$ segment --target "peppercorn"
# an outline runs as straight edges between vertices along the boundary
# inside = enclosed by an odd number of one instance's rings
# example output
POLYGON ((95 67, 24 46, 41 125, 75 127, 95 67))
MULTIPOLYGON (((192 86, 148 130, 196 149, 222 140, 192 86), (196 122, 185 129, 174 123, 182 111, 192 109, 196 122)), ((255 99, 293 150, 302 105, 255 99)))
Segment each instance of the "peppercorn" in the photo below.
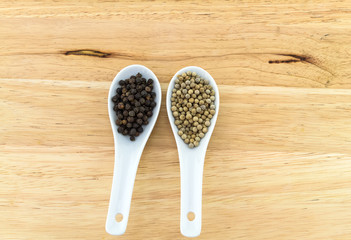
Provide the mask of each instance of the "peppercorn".
POLYGON ((136 122, 138 125, 142 125, 143 124, 143 120, 141 119, 137 119, 136 122))
POLYGON ((131 123, 134 122, 134 117, 127 117, 127 121, 131 123))
POLYGON ((197 147, 202 139, 208 131, 208 128, 211 124, 210 120, 214 116, 216 107, 214 102, 215 98, 215 92, 207 79, 202 78, 195 72, 188 71, 178 75, 172 90, 171 103, 171 110, 174 117, 174 122, 178 129, 178 134, 185 143, 191 148, 197 147))
POLYGON ((119 80, 119 86, 116 90, 116 95, 111 99, 114 104, 113 108, 117 115, 116 124, 118 126, 117 131, 119 133, 130 136, 130 140, 132 141, 144 131, 142 125, 146 125, 149 123, 148 118, 153 115, 153 110, 156 105, 155 99, 157 94, 153 90, 153 80, 151 79, 146 80, 139 72, 138 74, 130 76, 130 78, 123 80, 119 80))
POLYGON ((134 128, 132 128, 129 133, 131 136, 135 136, 136 132, 136 129, 134 128))

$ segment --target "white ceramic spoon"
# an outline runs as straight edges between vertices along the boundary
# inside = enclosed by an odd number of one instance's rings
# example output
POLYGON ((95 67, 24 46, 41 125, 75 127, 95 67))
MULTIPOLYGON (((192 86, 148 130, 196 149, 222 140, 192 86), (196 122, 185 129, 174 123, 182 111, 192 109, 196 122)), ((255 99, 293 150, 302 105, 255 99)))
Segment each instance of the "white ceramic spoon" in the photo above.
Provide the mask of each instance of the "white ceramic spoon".
POLYGON ((110 235, 121 235, 125 232, 127 225, 129 214, 131 200, 136 173, 142 152, 156 122, 159 113, 161 102, 161 88, 158 80, 154 73, 143 65, 131 65, 122 69, 115 77, 110 87, 108 99, 108 110, 114 138, 115 152, 115 162, 112 187, 108 212, 105 229, 110 235), (129 136, 125 136, 117 132, 117 127, 115 122, 117 118, 115 111, 113 109, 114 104, 111 99, 116 94, 116 90, 119 86, 118 82, 128 78, 132 75, 136 75, 137 73, 141 73, 143 78, 149 79, 150 78, 154 80, 154 86, 153 90, 156 94, 156 105, 153 110, 153 114, 151 118, 149 118, 149 124, 144 126, 144 131, 137 137, 135 141, 130 141, 129 136), (117 214, 123 219, 119 222, 115 219, 117 214))
POLYGON ((200 235, 201 229, 202 203, 202 184, 204 160, 208 144, 212 134, 217 119, 219 107, 219 92, 216 83, 210 74, 200 67, 190 66, 178 71, 173 77, 168 87, 166 101, 168 117, 177 145, 180 164, 181 180, 181 207, 180 228, 183 235, 187 237, 195 237, 200 235), (174 82, 177 76, 187 71, 196 72, 201 77, 208 80, 210 85, 212 86, 215 91, 215 98, 216 112, 211 120, 211 124, 208 128, 208 131, 203 139, 201 139, 199 146, 192 149, 185 144, 178 134, 178 130, 175 124, 171 109, 171 97, 174 86, 174 82), (196 216, 192 221, 188 219, 188 214, 196 216))

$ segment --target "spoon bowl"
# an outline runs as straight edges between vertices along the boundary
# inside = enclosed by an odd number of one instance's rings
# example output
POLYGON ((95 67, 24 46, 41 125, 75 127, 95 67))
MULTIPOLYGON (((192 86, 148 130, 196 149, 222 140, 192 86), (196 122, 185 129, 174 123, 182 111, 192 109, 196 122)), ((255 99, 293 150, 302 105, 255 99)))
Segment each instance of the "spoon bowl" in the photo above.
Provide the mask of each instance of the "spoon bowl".
POLYGON ((108 213, 105 227, 107 232, 112 235, 121 235, 125 232, 127 225, 135 177, 142 152, 156 122, 160 110, 161 100, 161 89, 160 84, 156 76, 151 70, 144 66, 140 65, 131 65, 122 69, 115 77, 111 84, 108 97, 108 111, 114 138, 115 154, 115 162, 112 187, 111 192, 108 213), (144 130, 134 141, 130 141, 129 136, 125 136, 117 132, 117 127, 116 123, 117 117, 116 112, 113 110, 114 104, 111 99, 116 94, 116 90, 119 86, 119 80, 123 80, 128 78, 132 75, 135 75, 140 72, 144 78, 148 79, 150 78, 154 80, 153 90, 156 94, 156 105, 153 111, 153 115, 148 119, 150 124, 143 126, 144 130))
POLYGON ((204 161, 208 144, 210 140, 217 119, 219 108, 219 92, 215 81, 209 73, 200 67, 190 66, 180 70, 173 76, 168 87, 166 101, 167 112, 170 123, 177 145, 180 164, 181 180, 181 210, 180 227, 182 235, 189 237, 195 237, 200 235, 201 229, 202 201, 202 182, 204 161), (215 91, 215 103, 216 109, 207 132, 200 142, 199 146, 191 149, 181 138, 178 134, 178 129, 174 122, 174 118, 171 109, 171 97, 174 86, 174 82, 177 78, 177 76, 187 71, 196 72, 201 77, 208 80, 210 85, 212 86, 215 91), (192 220, 190 216, 196 217, 192 220))

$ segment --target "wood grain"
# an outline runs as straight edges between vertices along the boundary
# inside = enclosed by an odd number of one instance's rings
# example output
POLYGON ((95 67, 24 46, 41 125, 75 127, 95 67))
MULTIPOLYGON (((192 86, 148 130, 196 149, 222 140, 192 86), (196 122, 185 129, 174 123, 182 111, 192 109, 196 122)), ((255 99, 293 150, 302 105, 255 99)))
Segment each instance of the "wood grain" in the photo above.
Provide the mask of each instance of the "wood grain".
POLYGON ((107 234, 104 229, 113 172, 113 140, 107 113, 107 96, 110 83, 120 69, 130 64, 143 64, 153 70, 161 82, 164 102, 165 91, 173 74, 184 66, 193 65, 200 66, 209 71, 219 85, 221 105, 218 121, 208 150, 205 164, 203 194, 203 229, 199 239, 293 240, 298 239, 350 239, 351 233, 351 164, 351 80, 351 1, 255 1, 176 1, 172 2, 156 1, 81 1, 77 2, 31 1, 1 2, 0 7, 0 211, 0 239, 182 239, 179 228, 180 194, 179 166, 175 142, 170 129, 164 103, 155 128, 143 153, 136 179, 127 231, 124 236, 114 237, 107 234))

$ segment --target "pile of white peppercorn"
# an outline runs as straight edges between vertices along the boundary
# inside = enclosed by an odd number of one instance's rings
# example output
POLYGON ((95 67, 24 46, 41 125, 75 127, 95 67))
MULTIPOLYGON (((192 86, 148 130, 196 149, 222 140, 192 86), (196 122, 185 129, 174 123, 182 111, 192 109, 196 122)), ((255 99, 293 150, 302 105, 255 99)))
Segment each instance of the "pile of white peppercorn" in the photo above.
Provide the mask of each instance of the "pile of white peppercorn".
POLYGON ((174 122, 178 129, 178 134, 185 143, 191 148, 197 147, 202 139, 208 131, 208 128, 211 124, 211 120, 214 116, 216 107, 215 104, 215 92, 211 85, 209 85, 209 81, 201 77, 195 72, 188 71, 188 72, 178 75, 172 91, 171 102, 171 110, 174 117, 174 122))

